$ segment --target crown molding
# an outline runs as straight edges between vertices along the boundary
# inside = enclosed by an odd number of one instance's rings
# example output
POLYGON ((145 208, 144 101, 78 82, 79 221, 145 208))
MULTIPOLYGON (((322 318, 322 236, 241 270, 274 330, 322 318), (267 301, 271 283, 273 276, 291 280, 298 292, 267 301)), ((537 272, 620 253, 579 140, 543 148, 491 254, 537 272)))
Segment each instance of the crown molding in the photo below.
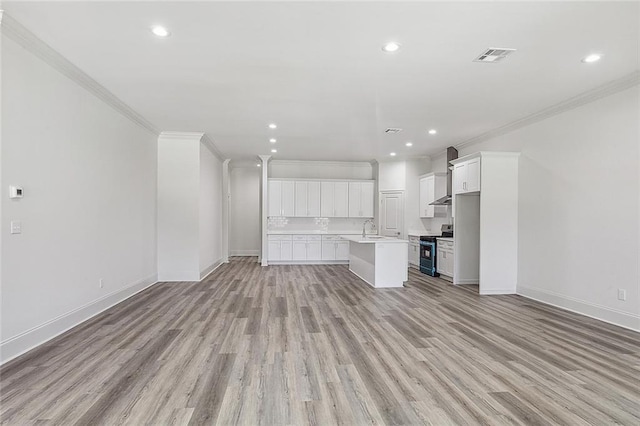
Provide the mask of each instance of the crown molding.
POLYGON ((335 161, 301 160, 271 160, 271 164, 276 165, 312 165, 323 166, 346 167, 352 168, 367 167, 371 167, 371 163, 366 161, 360 162, 335 161))
MULTIPOLYGON (((456 149, 462 148, 497 137, 565 112, 614 94, 634 86, 640 84, 640 71, 635 71, 627 75, 572 97, 510 123, 488 131, 454 145, 456 149)), ((442 154, 433 154, 434 158, 442 154)))
POLYGON ((171 140, 194 140, 199 142, 206 134, 202 132, 190 132, 168 131, 164 131, 159 134, 159 138, 171 140))
POLYGON ((203 135, 201 139, 201 141, 212 153, 215 156, 221 161, 225 161, 226 159, 222 152, 221 152, 215 144, 213 140, 205 133, 203 133, 203 135))
POLYGON ((70 79, 97 97, 127 118, 156 135, 160 133, 159 129, 101 85, 87 74, 23 26, 4 11, 0 15, 0 31, 5 35, 70 79))
POLYGON ((211 138, 205 132, 192 132, 170 131, 164 131, 159 134, 158 139, 181 141, 194 141, 202 143, 213 155, 221 161, 226 161, 225 157, 217 147, 211 138))

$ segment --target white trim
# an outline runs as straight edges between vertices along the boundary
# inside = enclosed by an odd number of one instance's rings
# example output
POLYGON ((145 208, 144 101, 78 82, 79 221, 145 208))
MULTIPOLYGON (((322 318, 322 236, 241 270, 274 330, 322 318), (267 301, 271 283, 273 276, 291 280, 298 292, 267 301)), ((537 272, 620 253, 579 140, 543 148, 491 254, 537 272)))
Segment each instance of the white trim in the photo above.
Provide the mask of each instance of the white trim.
POLYGON ((23 332, 4 341, 0 342, 0 365, 5 363, 35 348, 60 335, 82 323, 157 283, 157 275, 154 274, 119 290, 113 292, 91 302, 23 332))
POLYGON ((479 283, 478 279, 474 278, 469 278, 471 279, 455 279, 454 285, 478 285, 479 283))
POLYGON ((253 257, 261 255, 260 254, 260 250, 258 249, 254 249, 256 250, 231 250, 230 252, 230 256, 245 256, 243 257, 249 256, 253 257))
POLYGON ((356 167, 371 168, 371 163, 367 161, 333 161, 311 160, 271 160, 271 164, 275 166, 285 166, 289 165, 293 166, 300 165, 327 166, 334 167, 341 167, 358 168, 356 167))
POLYGON ((159 134, 159 138, 167 139, 172 140, 193 140, 200 141, 206 135, 202 132, 188 132, 168 131, 164 131, 159 134))
POLYGON ((640 331, 640 315, 622 311, 567 296, 557 293, 539 289, 518 285, 516 294, 534 300, 559 308, 622 327, 636 331, 640 331))
POLYGON ((640 84, 640 71, 635 71, 623 77, 609 82, 590 90, 584 92, 507 124, 483 133, 454 145, 458 149, 499 136, 509 133, 515 130, 546 119, 616 93, 634 86, 640 84))
POLYGON ((200 279, 200 273, 197 274, 191 269, 187 270, 178 270, 164 271, 158 274, 158 280, 161 282, 198 282, 200 279))
MULTIPOLYGON (((504 295, 517 294, 512 290, 514 289, 494 289, 488 290, 484 289, 486 290, 480 290, 479 293, 481 295, 504 295)), ((474 284, 478 284, 477 282, 474 284)))
MULTIPOLYGON (((565 112, 606 97, 630 88, 636 85, 640 84, 640 71, 635 71, 627 75, 594 88, 543 109, 519 119, 470 138, 453 145, 456 149, 460 149, 500 136, 507 134, 516 130, 565 112)), ((434 152, 429 156, 433 159, 446 155, 446 149, 434 152)))
POLYGON ((325 166, 342 167, 357 168, 355 167, 370 168, 372 163, 365 161, 359 162, 337 161, 308 160, 271 160, 271 165, 310 165, 325 166))
POLYGON ((225 161, 225 157, 223 154, 215 144, 213 140, 205 133, 204 133, 202 137, 201 141, 212 153, 215 156, 221 161, 225 161))
POLYGON ((118 98, 107 89, 40 39, 5 12, 1 15, 0 28, 2 33, 79 85, 135 123, 156 135, 160 133, 158 128, 118 98))
POLYGON ((205 278, 213 272, 220 266, 224 263, 228 262, 224 262, 222 258, 221 258, 202 270, 200 273, 200 281, 204 280, 205 278))
POLYGON ((273 260, 269 260, 269 265, 328 265, 345 264, 349 264, 349 260, 299 260, 301 261, 288 260, 284 261, 284 260, 279 261, 273 260))

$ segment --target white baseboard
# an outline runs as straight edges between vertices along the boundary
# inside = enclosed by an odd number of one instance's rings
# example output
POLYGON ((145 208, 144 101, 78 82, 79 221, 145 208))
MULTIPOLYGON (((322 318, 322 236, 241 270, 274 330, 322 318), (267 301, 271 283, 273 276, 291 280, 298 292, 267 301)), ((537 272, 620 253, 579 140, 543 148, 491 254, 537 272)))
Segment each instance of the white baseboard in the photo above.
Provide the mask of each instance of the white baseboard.
POLYGON ((104 311, 158 282, 157 275, 154 274, 122 289, 118 290, 80 307, 59 316, 8 339, 0 342, 0 365, 39 346, 104 311))
POLYGON ((457 285, 477 285, 479 284, 479 280, 477 278, 473 279, 457 279, 457 278, 454 280, 454 284, 457 285))
POLYGON ((503 295, 516 294, 513 289, 494 289, 488 290, 480 288, 479 290, 479 294, 482 295, 503 295))
POLYGON ((260 250, 230 250, 230 256, 259 256, 260 254, 260 250))
POLYGON ((204 269, 200 272, 200 281, 204 280, 205 278, 220 266, 224 263, 224 259, 221 258, 204 269))
POLYGON ((552 292, 519 285, 517 288, 517 294, 527 298, 531 299, 563 309, 626 328, 636 331, 640 331, 640 315, 633 314, 577 299, 567 296, 552 292))
POLYGON ((345 264, 349 264, 349 261, 341 261, 321 260, 313 261, 309 260, 299 261, 288 260, 284 261, 278 261, 270 260, 268 265, 328 265, 345 264))
POLYGON ((160 271, 158 274, 158 282, 196 282, 200 281, 200 273, 197 272, 195 268, 191 270, 165 271, 160 271))

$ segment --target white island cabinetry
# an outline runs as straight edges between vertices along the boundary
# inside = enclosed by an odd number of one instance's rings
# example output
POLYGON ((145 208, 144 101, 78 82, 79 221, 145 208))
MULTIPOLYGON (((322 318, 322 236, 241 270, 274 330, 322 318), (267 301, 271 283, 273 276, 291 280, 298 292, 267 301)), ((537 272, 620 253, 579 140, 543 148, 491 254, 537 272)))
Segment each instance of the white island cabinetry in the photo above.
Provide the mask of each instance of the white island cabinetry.
POLYGON ((396 287, 402 287, 404 282, 408 280, 408 241, 394 238, 379 236, 342 236, 349 241, 349 270, 373 287, 377 288, 396 287))

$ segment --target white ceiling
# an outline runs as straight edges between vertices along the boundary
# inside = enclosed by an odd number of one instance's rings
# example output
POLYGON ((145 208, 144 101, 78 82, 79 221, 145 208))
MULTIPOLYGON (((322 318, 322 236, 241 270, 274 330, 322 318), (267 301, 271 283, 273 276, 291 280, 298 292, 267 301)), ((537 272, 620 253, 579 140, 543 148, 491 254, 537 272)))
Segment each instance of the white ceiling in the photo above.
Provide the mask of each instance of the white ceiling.
POLYGON ((393 150, 401 157, 432 154, 623 76, 639 69, 639 2, 511 2, 293 2, 4 2, 3 7, 9 14, 160 129, 178 131, 205 131, 228 158, 246 159, 270 152, 269 137, 277 137, 275 158, 306 160, 367 160, 388 157, 393 150), (473 63, 473 59, 488 47, 515 47, 518 51, 499 64, 473 63), (173 33, 169 39, 157 39, 148 28, 161 22, 173 33), (382 43, 391 40, 399 41, 403 48, 393 55, 381 52, 382 43), (605 58, 597 64, 583 64, 580 59, 592 52, 602 52, 605 58), (386 127, 399 127, 405 130, 391 137, 382 132, 386 127), (275 131, 266 128, 271 121, 279 125, 275 131), (438 130, 436 137, 426 134, 431 127, 438 130), (413 148, 404 147, 407 141, 413 141, 413 148))

